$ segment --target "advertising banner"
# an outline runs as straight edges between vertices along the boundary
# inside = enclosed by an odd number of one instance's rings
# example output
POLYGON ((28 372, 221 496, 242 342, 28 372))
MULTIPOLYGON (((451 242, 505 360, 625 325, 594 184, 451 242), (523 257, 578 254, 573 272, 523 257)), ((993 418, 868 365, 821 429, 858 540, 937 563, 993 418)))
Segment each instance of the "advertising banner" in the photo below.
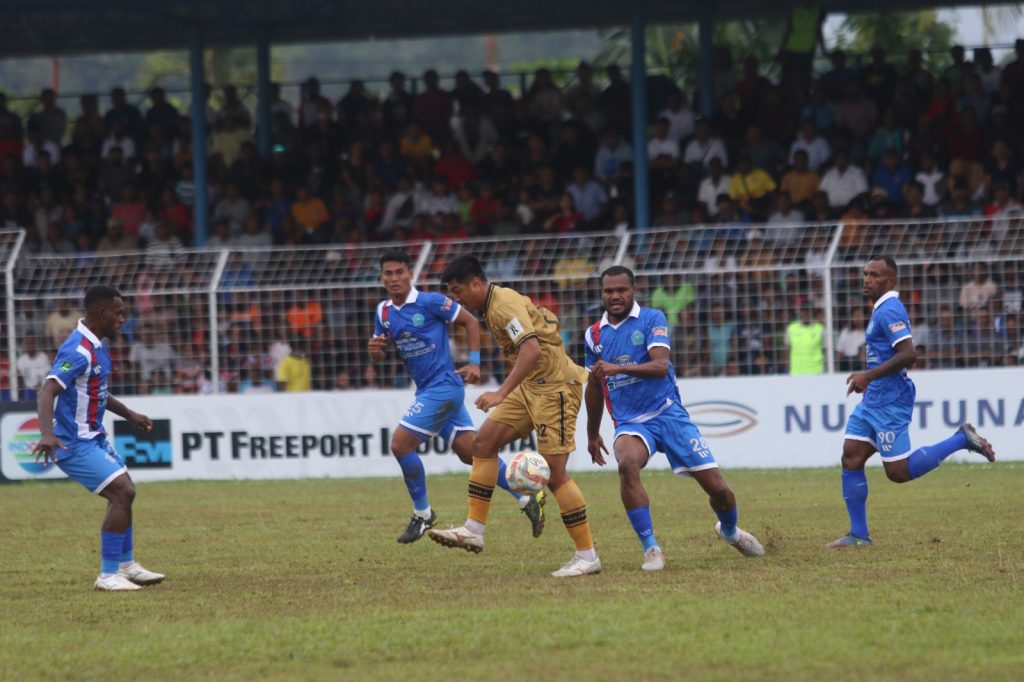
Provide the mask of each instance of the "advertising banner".
MULTIPOLYGON (((108 411, 106 430, 136 480, 219 479, 256 479, 330 477, 400 476, 389 449, 391 434, 414 397, 411 389, 292 394, 134 397, 124 399, 128 406, 153 418, 154 430, 141 434, 108 411)), ((679 380, 683 402, 724 468, 838 466, 846 420, 861 396, 845 396, 844 375, 800 377, 749 377, 679 380)), ((916 372, 917 400, 910 434, 915 447, 947 438, 964 420, 973 423, 995 446, 999 460, 1024 459, 1020 435, 1024 419, 1024 373, 1015 369, 916 372)), ((0 405, 0 471, 6 480, 63 477, 57 466, 35 463, 29 452, 39 434, 33 403, 0 405)), ((440 439, 434 437, 420 448, 428 474, 468 470, 440 439)), ((569 460, 574 471, 595 470, 586 451, 585 409, 577 423, 576 450, 569 460)), ((471 404, 483 389, 467 388, 467 403, 477 425, 486 417, 471 404)), ((610 448, 612 425, 606 414, 601 431, 610 448)), ((534 447, 531 439, 510 445, 508 451, 534 447)), ((667 468, 664 456, 654 456, 650 467, 667 468)), ((978 456, 959 453, 953 459, 978 461, 978 456)))

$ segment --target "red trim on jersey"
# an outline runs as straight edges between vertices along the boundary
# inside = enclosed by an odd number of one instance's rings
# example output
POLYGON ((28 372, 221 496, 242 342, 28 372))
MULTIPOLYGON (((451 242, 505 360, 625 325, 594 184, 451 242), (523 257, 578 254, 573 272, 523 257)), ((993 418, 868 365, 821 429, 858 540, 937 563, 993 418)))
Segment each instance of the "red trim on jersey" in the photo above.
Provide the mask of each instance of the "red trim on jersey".
MULTIPOLYGON (((610 398, 610 393, 608 387, 606 378, 601 378, 602 391, 604 396, 606 408, 613 421, 613 425, 617 426, 617 420, 615 419, 610 398)), ((601 322, 597 321, 590 328, 593 345, 596 350, 599 345, 601 331, 601 322)), ((598 359, 600 359, 600 352, 597 351, 598 359)))
POLYGON ((95 348, 91 342, 87 338, 83 337, 82 344, 89 352, 91 357, 89 370, 90 374, 87 384, 87 399, 89 403, 87 410, 87 425, 90 431, 99 431, 96 423, 99 409, 99 392, 101 375, 93 371, 93 367, 98 367, 98 363, 95 348))

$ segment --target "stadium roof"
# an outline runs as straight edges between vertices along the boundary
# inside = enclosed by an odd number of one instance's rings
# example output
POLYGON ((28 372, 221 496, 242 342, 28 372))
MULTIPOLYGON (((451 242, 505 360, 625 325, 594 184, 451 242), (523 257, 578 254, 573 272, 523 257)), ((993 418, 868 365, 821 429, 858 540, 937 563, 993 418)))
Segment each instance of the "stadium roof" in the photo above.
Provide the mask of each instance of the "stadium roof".
MULTIPOLYGON (((0 20, 6 28, 0 46, 0 57, 108 52, 149 51, 156 49, 185 49, 190 29, 201 25, 207 46, 232 46, 253 45, 262 30, 269 30, 273 43, 290 43, 547 30, 622 26, 630 23, 630 0, 383 0, 1 0, 0 20)), ((822 0, 829 11, 842 12, 894 11, 965 4, 948 0, 822 0)), ((709 0, 715 19, 777 14, 801 0, 709 0)), ((647 23, 696 20, 701 0, 646 0, 647 23)))

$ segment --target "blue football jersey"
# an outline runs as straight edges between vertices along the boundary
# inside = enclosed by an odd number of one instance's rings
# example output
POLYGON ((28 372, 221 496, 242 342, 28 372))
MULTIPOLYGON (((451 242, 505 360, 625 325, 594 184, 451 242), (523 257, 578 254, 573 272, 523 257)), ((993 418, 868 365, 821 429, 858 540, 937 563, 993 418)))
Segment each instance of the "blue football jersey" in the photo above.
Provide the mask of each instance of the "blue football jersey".
POLYGON ((58 394, 54 415, 54 435, 67 445, 79 440, 90 440, 105 433, 103 421, 109 394, 108 381, 113 367, 108 351, 99 339, 80 320, 76 329, 60 347, 47 378, 56 380, 64 390, 58 394))
POLYGON ((455 373, 450 351, 447 324, 454 321, 459 314, 460 306, 448 297, 437 293, 419 292, 413 287, 403 305, 397 306, 390 300, 383 301, 378 305, 375 317, 375 335, 387 333, 407 367, 418 389, 447 384, 463 385, 462 377, 455 373))
MULTIPOLYGON (((636 302, 627 317, 616 326, 609 322, 607 315, 585 332, 585 367, 589 369, 600 360, 623 366, 638 365, 650 361, 649 349, 658 346, 670 348, 669 328, 665 316, 660 310, 641 307, 636 302)), ((656 379, 644 379, 624 374, 602 379, 603 390, 610 415, 615 423, 641 423, 652 419, 675 403, 682 405, 675 379, 675 372, 670 360, 667 376, 656 379)))
MULTIPOLYGON (((894 356, 896 345, 905 340, 912 338, 908 314, 900 300, 898 292, 889 291, 877 300, 866 332, 866 363, 868 371, 886 362, 894 356)), ((869 383, 863 398, 863 403, 868 406, 879 406, 894 403, 914 403, 916 390, 905 368, 897 373, 876 379, 869 383)))

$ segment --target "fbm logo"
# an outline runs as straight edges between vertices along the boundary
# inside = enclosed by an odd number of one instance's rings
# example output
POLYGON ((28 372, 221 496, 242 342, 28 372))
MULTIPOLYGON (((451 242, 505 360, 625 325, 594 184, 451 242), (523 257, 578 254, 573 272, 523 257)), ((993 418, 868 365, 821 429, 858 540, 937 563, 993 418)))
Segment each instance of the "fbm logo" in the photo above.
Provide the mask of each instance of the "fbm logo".
POLYGON ((114 422, 114 445, 118 453, 130 468, 171 468, 172 462, 170 420, 161 420, 153 420, 152 430, 148 432, 138 430, 127 421, 119 420, 114 422))

